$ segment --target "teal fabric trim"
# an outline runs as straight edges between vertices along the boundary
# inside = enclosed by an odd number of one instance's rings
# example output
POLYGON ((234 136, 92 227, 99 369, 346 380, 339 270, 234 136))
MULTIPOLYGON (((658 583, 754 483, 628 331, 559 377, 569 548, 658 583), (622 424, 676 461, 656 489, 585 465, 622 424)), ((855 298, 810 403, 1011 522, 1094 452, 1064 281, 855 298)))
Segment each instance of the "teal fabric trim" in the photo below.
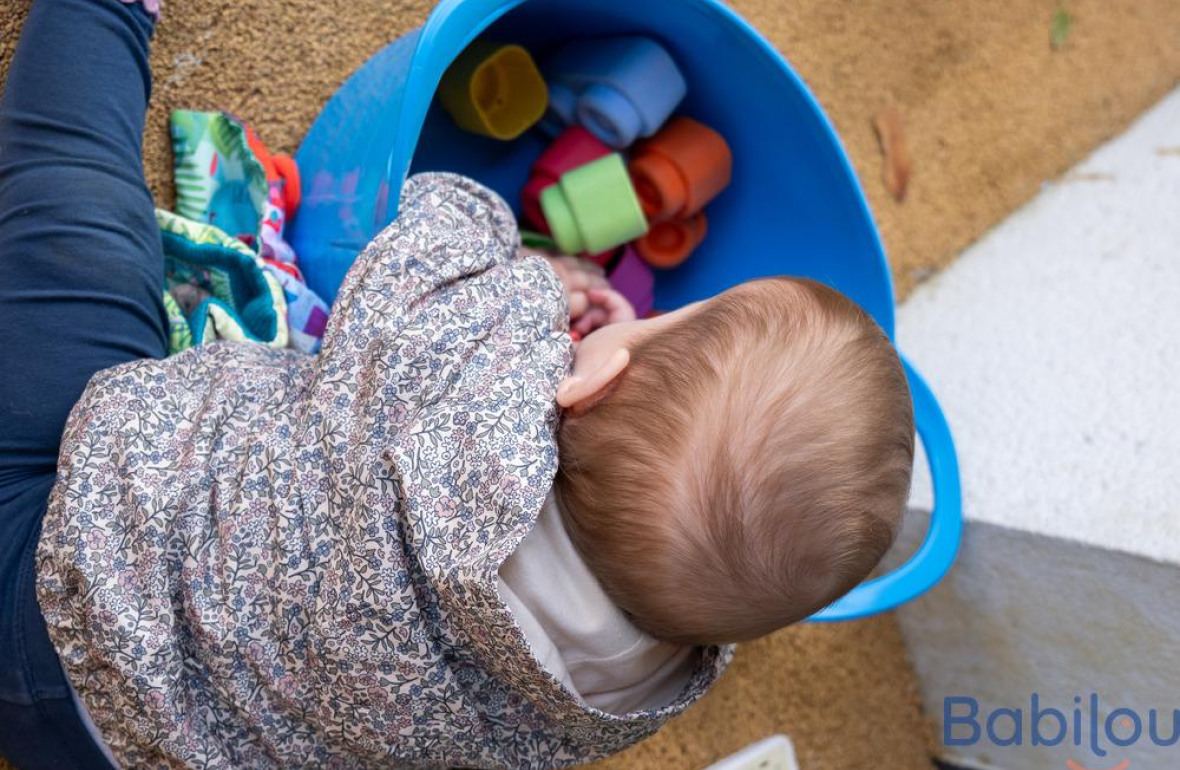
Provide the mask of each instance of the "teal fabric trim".
MULTIPOLYGON (((276 337, 280 320, 274 308, 270 289, 261 270, 253 258, 233 249, 214 243, 195 243, 178 234, 164 230, 161 234, 165 257, 165 272, 173 282, 184 282, 194 278, 213 294, 218 303, 234 318, 238 319, 244 333, 254 340, 268 342, 276 337)), ((203 315, 199 324, 192 320, 211 300, 203 301, 190 317, 195 343, 200 344, 204 326, 203 315)))
POLYGON ((205 343, 204 336, 209 315, 209 306, 215 306, 221 308, 237 322, 247 340, 262 343, 268 342, 273 336, 264 339, 257 337, 243 321, 240 314, 222 300, 215 298, 209 298, 199 303, 188 317, 187 322, 192 334, 193 345, 198 346, 205 343))

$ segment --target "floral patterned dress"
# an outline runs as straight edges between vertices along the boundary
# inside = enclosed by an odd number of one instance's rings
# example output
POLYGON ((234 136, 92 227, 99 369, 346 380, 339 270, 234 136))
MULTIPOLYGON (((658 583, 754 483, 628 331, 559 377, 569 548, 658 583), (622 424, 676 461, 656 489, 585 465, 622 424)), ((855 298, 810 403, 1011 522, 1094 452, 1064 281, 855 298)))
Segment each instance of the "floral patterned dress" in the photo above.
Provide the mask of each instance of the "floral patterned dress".
POLYGON ((542 668, 497 592, 497 568, 533 526, 557 470, 555 389, 571 356, 562 287, 542 260, 516 257, 518 237, 512 213, 496 195, 460 176, 430 173, 406 183, 399 218, 367 247, 347 276, 317 358, 250 344, 220 343, 196 348, 169 359, 132 362, 96 374, 69 419, 38 553, 38 597, 63 665, 115 757, 126 767, 293 768, 558 767, 602 757, 643 738, 700 696, 728 663, 729 649, 704 648, 693 680, 676 702, 660 710, 613 716, 588 707, 542 668))

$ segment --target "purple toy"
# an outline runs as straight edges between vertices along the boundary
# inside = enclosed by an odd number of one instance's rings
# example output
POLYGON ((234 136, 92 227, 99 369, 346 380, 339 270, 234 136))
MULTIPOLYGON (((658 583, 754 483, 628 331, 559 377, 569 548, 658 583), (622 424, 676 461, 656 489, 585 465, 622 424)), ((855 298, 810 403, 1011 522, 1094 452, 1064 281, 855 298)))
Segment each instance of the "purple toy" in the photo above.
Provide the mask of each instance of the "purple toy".
POLYGON ((617 264, 608 277, 613 288, 627 298, 634 308, 638 318, 644 318, 651 312, 654 302, 654 276, 650 268, 638 255, 631 245, 627 244, 617 264))

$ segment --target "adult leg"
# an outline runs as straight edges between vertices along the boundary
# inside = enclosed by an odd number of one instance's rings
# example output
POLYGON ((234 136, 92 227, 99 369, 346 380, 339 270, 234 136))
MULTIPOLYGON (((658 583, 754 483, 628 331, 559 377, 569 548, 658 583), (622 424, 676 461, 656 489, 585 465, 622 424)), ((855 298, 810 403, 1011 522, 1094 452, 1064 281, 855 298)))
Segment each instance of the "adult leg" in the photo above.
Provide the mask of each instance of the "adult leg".
POLYGON ((79 718, 35 601, 33 557, 65 418, 89 379, 98 370, 133 359, 164 356, 166 349, 165 317, 162 305, 162 253, 151 200, 142 177, 141 139, 150 81, 147 58, 152 22, 140 6, 126 6, 114 0, 34 0, 13 60, 0 104, 0 751, 22 768, 108 768, 79 718))
POLYGON ((147 47, 153 24, 141 7, 107 0, 35 0, 12 61, 0 111, 0 483, 53 470, 66 416, 94 372, 126 361, 167 354, 166 319, 162 304, 163 259, 152 201, 143 179, 141 141, 150 85, 147 47))

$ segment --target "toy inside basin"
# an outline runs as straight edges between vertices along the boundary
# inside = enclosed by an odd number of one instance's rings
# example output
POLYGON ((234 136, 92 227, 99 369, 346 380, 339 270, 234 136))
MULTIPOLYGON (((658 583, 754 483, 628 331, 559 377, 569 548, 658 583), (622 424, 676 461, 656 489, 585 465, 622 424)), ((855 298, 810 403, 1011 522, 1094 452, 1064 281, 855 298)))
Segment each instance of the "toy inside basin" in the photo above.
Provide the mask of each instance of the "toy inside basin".
MULTIPOLYGON (((718 129, 734 150, 733 182, 708 208, 709 236, 681 267, 657 275, 655 306, 669 310, 755 277, 786 274, 810 277, 844 292, 870 313, 892 338, 895 312, 889 269, 865 199, 833 129, 814 98, 784 60, 755 30, 717 0, 666 0, 656 3, 627 0, 442 0, 423 28, 391 43, 356 72, 329 101, 295 156, 305 181, 303 203, 289 231, 310 286, 331 302, 350 264, 367 242, 396 216, 397 193, 408 173, 429 170, 459 171, 491 187, 516 207, 531 165, 548 139, 535 130, 509 143, 463 132, 437 104, 433 97, 446 68, 476 36, 522 44, 540 61, 556 46, 573 38, 640 33, 661 42, 673 55, 689 83, 688 96, 678 111, 718 129)), ((867 582, 815 617, 821 620, 848 619, 887 610, 924 592, 940 579, 955 559, 961 528, 958 468, 949 429, 929 388, 907 363, 919 433, 926 447, 937 499, 930 531, 918 552, 894 572, 867 582)))

